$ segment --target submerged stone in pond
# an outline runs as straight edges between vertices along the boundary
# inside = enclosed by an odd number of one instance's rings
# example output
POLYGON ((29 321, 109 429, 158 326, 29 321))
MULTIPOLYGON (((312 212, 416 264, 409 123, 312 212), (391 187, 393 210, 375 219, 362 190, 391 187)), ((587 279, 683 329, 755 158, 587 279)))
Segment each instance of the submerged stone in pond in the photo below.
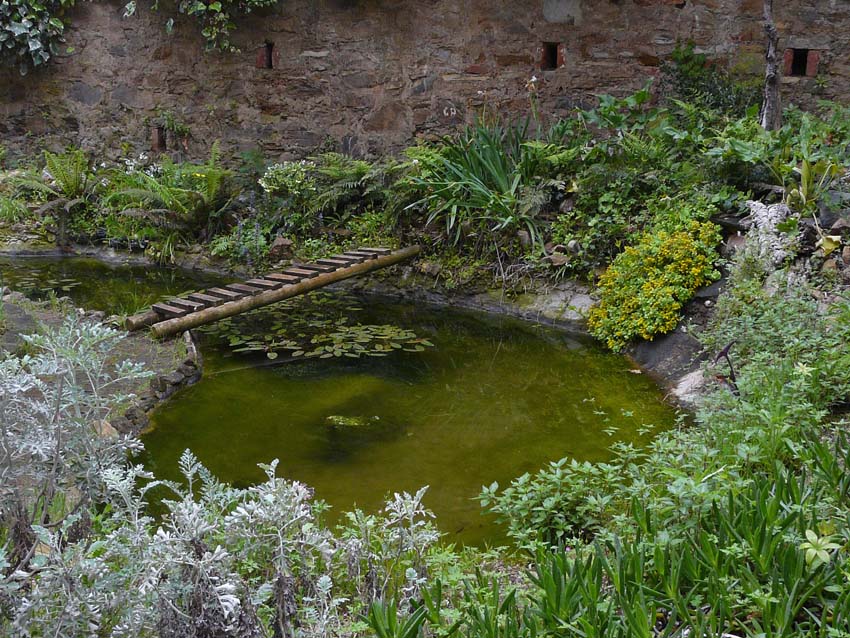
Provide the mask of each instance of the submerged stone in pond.
POLYGON ((329 415, 326 419, 327 426, 334 428, 349 428, 362 429, 379 423, 381 417, 375 416, 370 417, 356 416, 329 415))

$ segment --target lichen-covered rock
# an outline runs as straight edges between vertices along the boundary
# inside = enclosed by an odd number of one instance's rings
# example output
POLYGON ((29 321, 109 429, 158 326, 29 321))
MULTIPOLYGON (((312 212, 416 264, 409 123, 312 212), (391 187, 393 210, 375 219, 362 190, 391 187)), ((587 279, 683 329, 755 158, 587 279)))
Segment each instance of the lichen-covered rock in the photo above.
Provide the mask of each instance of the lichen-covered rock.
POLYGON ((766 205, 760 202, 751 200, 746 202, 752 223, 750 234, 752 238, 751 244, 760 260, 775 267, 779 267, 794 253, 795 235, 780 231, 778 227, 791 216, 792 212, 786 204, 781 203, 766 205))

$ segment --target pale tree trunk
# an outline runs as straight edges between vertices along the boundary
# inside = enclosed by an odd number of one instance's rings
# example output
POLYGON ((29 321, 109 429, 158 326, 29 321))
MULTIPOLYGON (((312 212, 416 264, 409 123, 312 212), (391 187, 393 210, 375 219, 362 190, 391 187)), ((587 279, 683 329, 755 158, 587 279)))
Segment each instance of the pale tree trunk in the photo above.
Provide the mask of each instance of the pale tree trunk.
POLYGON ((761 126, 767 130, 775 130, 781 127, 782 119, 782 114, 780 92, 780 78, 779 63, 777 58, 778 52, 778 32, 773 19, 773 0, 764 0, 763 4, 764 16, 764 26, 767 37, 766 68, 763 100, 760 117, 761 126))

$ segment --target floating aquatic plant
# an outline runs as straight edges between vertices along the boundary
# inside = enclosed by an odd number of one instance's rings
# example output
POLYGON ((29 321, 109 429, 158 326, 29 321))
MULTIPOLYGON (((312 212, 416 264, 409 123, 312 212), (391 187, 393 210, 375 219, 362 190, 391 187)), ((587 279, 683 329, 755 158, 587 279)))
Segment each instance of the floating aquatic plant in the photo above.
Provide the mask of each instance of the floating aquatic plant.
POLYGON ((227 343, 233 353, 265 352, 268 359, 276 359, 284 352, 291 358, 382 357, 396 351, 419 352, 433 346, 432 342, 418 336, 411 330, 388 324, 373 324, 353 323, 353 315, 363 310, 357 299, 351 295, 318 292, 255 310, 202 328, 204 332, 227 343))

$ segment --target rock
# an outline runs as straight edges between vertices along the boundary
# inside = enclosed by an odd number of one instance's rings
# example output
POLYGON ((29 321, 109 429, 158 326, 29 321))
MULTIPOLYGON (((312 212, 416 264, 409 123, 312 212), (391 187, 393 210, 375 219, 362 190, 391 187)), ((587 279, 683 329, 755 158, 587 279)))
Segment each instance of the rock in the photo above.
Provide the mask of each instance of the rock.
POLYGON ((581 250, 581 246, 577 239, 573 239, 568 242, 566 247, 569 252, 573 254, 578 254, 581 250))
POLYGON ((825 260, 821 268, 821 272, 834 272, 838 270, 838 266, 837 261, 834 257, 829 259, 825 260))
POLYGON ((158 376, 152 379, 150 383, 150 386, 153 392, 161 392, 165 390, 168 385, 163 377, 158 376))
POLYGON ((793 244, 796 237, 790 237, 778 229, 779 225, 788 219, 791 214, 790 208, 784 204, 773 204, 768 206, 760 202, 749 200, 746 204, 750 212, 758 256, 761 260, 768 261, 775 267, 781 266, 789 256, 793 255, 793 244))
POLYGON ((518 230, 517 233, 517 237, 520 243, 523 248, 528 248, 532 245, 532 241, 531 236, 529 232, 525 230, 518 230))
POLYGON ((652 341, 639 342, 634 348, 632 354, 635 361, 645 369, 663 378, 670 379, 682 377, 691 373, 698 369, 700 364, 706 357, 701 344, 695 337, 678 329, 668 334, 659 336, 652 341))
POLYGON ((119 417, 114 417, 111 421, 111 427, 118 433, 128 434, 132 432, 132 425, 126 417, 121 416, 119 417))
POLYGON ((831 234, 842 234, 847 233, 850 229, 850 221, 844 218, 840 218, 832 224, 829 228, 831 234))
POLYGON ((850 246, 844 246, 842 253, 842 260, 845 266, 850 266, 850 246))
POLYGON ((702 288, 696 291, 695 296, 696 298, 709 299, 713 299, 718 297, 723 292, 726 282, 723 278, 708 286, 702 288))
POLYGON ((747 217, 742 217, 738 215, 725 214, 711 217, 711 221, 730 231, 737 232, 747 232, 751 226, 751 220, 747 217))
POLYGON ((553 253, 546 258, 550 263, 553 267, 558 267, 566 265, 570 260, 569 256, 558 253, 553 253))
POLYGON ((181 372, 177 371, 161 377, 167 385, 172 386, 176 386, 182 384, 185 377, 181 372))
POLYGON ((119 437, 119 433, 108 420, 103 419, 95 423, 95 428, 98 436, 102 438, 108 438, 113 439, 119 437))
POLYGON ((705 377, 702 371, 698 369, 691 372, 678 379, 671 389, 671 393, 675 396, 680 403, 687 406, 694 405, 701 393, 702 389, 705 385, 705 377))
POLYGON ((418 267, 420 271, 424 274, 434 277, 439 276, 442 270, 442 266, 436 263, 425 261, 419 262, 418 267))
POLYGON ((184 378, 193 376, 198 371, 194 365, 187 365, 185 362, 179 366, 177 370, 184 378))
POLYGON ((276 262, 292 258, 294 246, 294 242, 286 237, 277 236, 269 248, 269 258, 272 262, 276 262))
POLYGON ((720 250, 721 256, 728 258, 732 256, 741 250, 746 246, 746 237, 740 233, 736 233, 726 238, 726 239, 721 246, 720 250))

